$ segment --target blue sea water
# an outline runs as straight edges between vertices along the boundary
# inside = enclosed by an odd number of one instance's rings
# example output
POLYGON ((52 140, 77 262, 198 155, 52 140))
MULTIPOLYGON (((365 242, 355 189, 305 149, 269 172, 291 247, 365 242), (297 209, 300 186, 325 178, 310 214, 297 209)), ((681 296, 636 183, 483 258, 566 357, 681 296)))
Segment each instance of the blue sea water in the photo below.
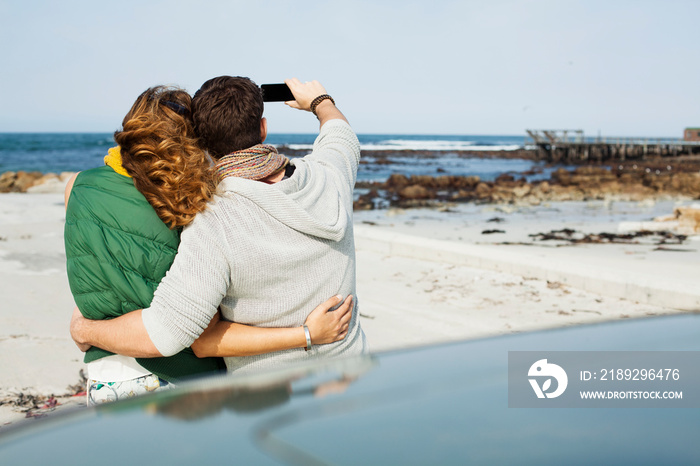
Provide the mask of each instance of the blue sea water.
MULTIPOLYGON (((393 173, 402 173, 406 175, 477 175, 488 181, 505 172, 518 173, 540 167, 544 172, 534 177, 548 177, 549 168, 545 168, 541 163, 527 160, 515 159, 470 158, 457 155, 455 151, 513 150, 523 147, 524 136, 490 136, 470 135, 456 136, 434 135, 361 135, 359 137, 365 162, 360 167, 357 179, 365 181, 383 181, 393 173), (388 150, 406 153, 386 159, 391 163, 375 164, 374 150, 388 150), (435 156, 415 155, 409 151, 430 151, 435 156)), ((78 171, 102 165, 107 149, 115 145, 111 133, 0 133, 0 172, 21 170, 59 173, 65 171, 78 171)), ((297 150, 310 150, 316 134, 270 134, 266 142, 279 147, 284 146, 297 150)))

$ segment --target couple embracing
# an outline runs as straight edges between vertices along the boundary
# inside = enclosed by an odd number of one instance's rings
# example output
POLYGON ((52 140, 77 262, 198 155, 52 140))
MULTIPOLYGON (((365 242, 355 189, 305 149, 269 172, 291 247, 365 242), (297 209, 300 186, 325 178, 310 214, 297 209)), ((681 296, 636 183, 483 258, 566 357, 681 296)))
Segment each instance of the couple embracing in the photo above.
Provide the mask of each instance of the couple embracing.
POLYGON ((248 78, 224 76, 208 80, 192 98, 183 90, 161 87, 150 88, 138 97, 115 136, 118 147, 109 150, 104 166, 77 174, 67 185, 65 240, 69 283, 77 305, 71 323, 71 336, 86 354, 89 405, 166 388, 183 379, 223 368, 240 373, 265 369, 319 357, 351 356, 368 351, 360 325, 355 290, 355 254, 352 221, 353 190, 360 156, 359 141, 341 112, 319 82, 285 81, 296 99, 287 103, 290 107, 315 113, 321 128, 310 155, 291 161, 266 144, 267 127, 260 88, 248 78))

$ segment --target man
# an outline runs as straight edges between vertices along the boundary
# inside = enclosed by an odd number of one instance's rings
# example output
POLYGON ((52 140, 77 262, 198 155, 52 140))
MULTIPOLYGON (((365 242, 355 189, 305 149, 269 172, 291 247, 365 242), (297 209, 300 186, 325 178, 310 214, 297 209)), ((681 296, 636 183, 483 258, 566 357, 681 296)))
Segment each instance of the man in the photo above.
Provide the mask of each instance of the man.
MULTIPOLYGON (((202 335, 219 308, 225 320, 262 327, 289 327, 302 325, 309 309, 333 294, 350 295, 355 294, 355 255, 352 222, 353 191, 359 160, 359 143, 345 118, 319 82, 302 83, 295 79, 285 81, 296 99, 287 103, 290 107, 313 112, 320 121, 320 132, 310 155, 290 162, 269 146, 261 145, 268 133, 260 89, 250 79, 223 76, 206 82, 193 98, 195 126, 204 146, 215 161, 220 181, 217 196, 206 211, 198 215, 193 223, 183 231, 179 250, 170 270, 157 289, 151 307, 108 321, 88 321, 75 314, 70 330, 79 347, 96 346, 127 356, 150 357, 175 354, 201 336, 193 348, 199 356, 229 355, 236 342, 227 328, 227 322, 215 323, 202 335)), ((307 335, 308 348, 225 359, 230 371, 262 369, 319 356, 346 356, 366 352, 367 345, 359 323, 359 314, 356 301, 345 339, 332 344, 311 347, 311 338, 307 335)))

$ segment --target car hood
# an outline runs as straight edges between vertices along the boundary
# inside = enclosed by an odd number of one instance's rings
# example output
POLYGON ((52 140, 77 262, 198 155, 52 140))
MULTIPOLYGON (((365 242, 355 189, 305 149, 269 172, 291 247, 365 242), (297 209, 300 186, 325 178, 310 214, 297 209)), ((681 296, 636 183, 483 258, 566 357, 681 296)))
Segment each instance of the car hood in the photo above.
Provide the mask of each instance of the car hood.
POLYGON ((221 460, 245 464, 446 464, 483 463, 554 464, 626 463, 647 464, 700 462, 700 450, 694 447, 699 430, 698 409, 521 409, 508 407, 508 351, 700 351, 700 315, 683 315, 568 328, 381 353, 353 359, 329 360, 246 377, 227 376, 193 381, 171 391, 53 417, 0 434, 0 464, 50 464, 55 462, 121 464, 141 457, 169 464, 195 464, 221 460))

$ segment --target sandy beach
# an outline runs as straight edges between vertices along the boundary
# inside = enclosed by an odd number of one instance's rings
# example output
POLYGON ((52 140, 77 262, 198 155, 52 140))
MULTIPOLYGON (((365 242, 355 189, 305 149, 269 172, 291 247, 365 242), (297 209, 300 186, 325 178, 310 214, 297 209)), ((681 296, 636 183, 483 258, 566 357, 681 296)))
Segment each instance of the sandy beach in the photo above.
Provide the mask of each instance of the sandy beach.
MULTIPOLYGON (((626 243, 598 244, 574 244, 563 239, 542 239, 538 234, 569 228, 578 234, 616 232, 671 213, 679 203, 672 200, 646 202, 563 202, 524 207, 465 204, 443 206, 439 209, 381 210, 356 212, 357 274, 362 326, 374 352, 467 338, 475 338, 540 329, 699 310, 700 242, 692 235, 680 244, 668 244, 653 236, 626 243)), ((63 245, 64 204, 60 188, 51 193, 0 193, 0 430, 9 423, 28 422, 55 409, 84 405, 81 383, 82 355, 68 336, 68 322, 74 304, 67 283, 63 245)))

